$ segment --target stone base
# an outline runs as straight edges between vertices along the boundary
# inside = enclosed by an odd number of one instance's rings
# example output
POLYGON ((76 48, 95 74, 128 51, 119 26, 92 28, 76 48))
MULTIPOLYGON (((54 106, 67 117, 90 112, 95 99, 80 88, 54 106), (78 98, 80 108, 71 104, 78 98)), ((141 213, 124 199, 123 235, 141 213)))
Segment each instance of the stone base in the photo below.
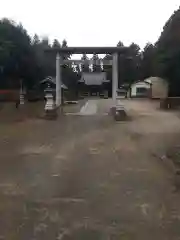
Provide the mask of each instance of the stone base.
POLYGON ((51 110, 46 110, 45 113, 45 119, 48 120, 56 120, 58 116, 57 109, 56 107, 55 109, 51 110))
POLYGON ((115 116, 116 108, 117 107, 111 107, 110 110, 110 115, 115 116))
POLYGON ((160 109, 165 109, 163 110, 168 109, 168 103, 166 99, 161 99, 160 102, 160 109))
POLYGON ((18 109, 22 111, 25 111, 27 107, 25 104, 18 104, 17 106, 17 110, 18 109))
POLYGON ((127 120, 128 116, 127 118, 127 114, 124 108, 123 107, 118 109, 117 107, 112 107, 110 110, 111 115, 113 116, 116 121, 123 121, 127 120))
POLYGON ((117 121, 123 121, 127 120, 127 114, 125 110, 123 109, 117 110, 117 108, 115 112, 114 119, 117 121))

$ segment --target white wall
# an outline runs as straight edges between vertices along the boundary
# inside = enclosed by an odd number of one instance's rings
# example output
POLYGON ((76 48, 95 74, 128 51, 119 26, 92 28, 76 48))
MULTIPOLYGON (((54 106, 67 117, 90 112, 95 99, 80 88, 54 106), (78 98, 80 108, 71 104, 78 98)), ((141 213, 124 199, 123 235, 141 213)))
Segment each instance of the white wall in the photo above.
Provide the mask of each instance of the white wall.
POLYGON ((137 96, 137 88, 141 88, 139 87, 150 89, 150 84, 143 82, 137 82, 139 83, 135 83, 131 85, 131 96, 133 97, 137 96))

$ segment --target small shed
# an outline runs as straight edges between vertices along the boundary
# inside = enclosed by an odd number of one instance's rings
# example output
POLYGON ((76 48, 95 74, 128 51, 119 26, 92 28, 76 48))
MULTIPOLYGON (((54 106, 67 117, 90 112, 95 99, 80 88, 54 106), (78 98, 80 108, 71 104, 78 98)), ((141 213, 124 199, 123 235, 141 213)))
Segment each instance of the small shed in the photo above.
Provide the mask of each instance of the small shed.
POLYGON ((143 97, 149 97, 151 90, 151 83, 150 83, 146 81, 138 81, 136 82, 135 82, 132 84, 131 85, 128 92, 128 96, 131 97, 138 97, 136 98, 143 97))
POLYGON ((164 99, 168 97, 168 91, 169 87, 168 86, 168 82, 166 80, 159 77, 152 77, 145 79, 145 81, 151 83, 151 98, 154 99, 164 99))

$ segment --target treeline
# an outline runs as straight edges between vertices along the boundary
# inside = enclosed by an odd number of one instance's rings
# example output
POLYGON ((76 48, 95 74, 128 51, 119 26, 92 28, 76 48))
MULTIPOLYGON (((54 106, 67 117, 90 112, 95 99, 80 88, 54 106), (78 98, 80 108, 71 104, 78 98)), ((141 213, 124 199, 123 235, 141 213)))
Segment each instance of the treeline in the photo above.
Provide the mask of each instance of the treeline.
MULTIPOLYGON (((23 80, 24 84, 29 88, 31 88, 48 75, 55 76, 55 56, 45 51, 47 49, 61 47, 67 47, 67 42, 65 39, 61 44, 56 38, 50 45, 48 38, 40 39, 36 34, 32 39, 22 25, 19 25, 7 19, 2 19, 0 22, 0 88, 14 88, 19 87, 20 80, 23 80)), ((153 70, 150 66, 152 65, 154 48, 152 44, 148 44, 142 52, 139 46, 133 42, 129 47, 131 53, 127 56, 124 55, 119 58, 119 74, 121 82, 128 82, 130 83, 138 79, 144 78, 153 75, 153 70)), ((82 65, 80 66, 63 66, 62 73, 64 83, 69 86, 75 85, 80 76, 81 71, 102 71, 101 66, 96 66, 94 63, 92 66, 82 65)), ((103 70, 107 72, 108 77, 111 81, 112 75, 112 67, 108 66, 103 66, 103 70)), ((92 57, 93 60, 98 60, 99 56, 95 53, 92 57)), ((112 59, 112 56, 106 55, 103 59, 112 59)), ((87 55, 83 54, 81 59, 88 59, 87 55)), ((67 55, 62 57, 67 60, 72 56, 67 55)), ((123 46, 123 42, 119 42, 116 46, 123 46)))
MULTIPOLYGON (((5 19, 0 20, 0 88, 20 88, 20 82, 22 81, 25 86, 30 89, 37 86, 38 82, 48 76, 55 76, 55 56, 52 54, 46 52, 45 50, 53 48, 62 47, 67 47, 67 43, 65 39, 61 44, 56 38, 51 45, 47 38, 40 39, 36 34, 32 39, 28 34, 21 24, 17 24, 11 20, 5 19)), ((73 85, 77 78, 78 78, 77 74, 71 66, 63 66, 62 73, 64 81, 68 85, 73 85)), ((70 58, 69 54, 62 57, 66 59, 70 58)))
MULTIPOLYGON (((0 22, 0 88, 18 88, 20 83, 21 78, 28 89, 37 85, 40 80, 50 75, 55 77, 55 56, 46 53, 45 49, 59 47, 67 47, 67 42, 65 39, 61 44, 56 38, 50 45, 48 38, 40 39, 36 34, 32 39, 22 25, 18 24, 7 19, 2 19, 0 22)), ((137 80, 141 80, 151 76, 159 76, 165 78, 169 82, 170 88, 170 95, 180 95, 180 89, 179 85, 180 79, 180 9, 177 9, 170 18, 165 25, 159 38, 155 44, 147 43, 147 44, 142 51, 137 43, 130 44, 128 54, 120 55, 119 60, 119 79, 120 83, 127 83, 129 84, 137 80)), ((83 64, 80 66, 71 66, 67 65, 63 66, 62 73, 64 83, 70 87, 74 87, 80 77, 82 71, 102 71, 102 67, 94 65, 90 66, 83 64)), ((107 72, 108 77, 111 81, 112 75, 112 66, 103 66, 103 70, 107 72)), ((104 59, 112 59, 112 55, 105 55, 104 59)), ((99 58, 97 54, 95 54, 91 57, 95 60, 99 58)), ((120 40, 116 46, 125 46, 120 40)), ((63 59, 69 59, 71 55, 64 55, 63 59)), ((83 53, 82 59, 88 59, 87 55, 83 53)))

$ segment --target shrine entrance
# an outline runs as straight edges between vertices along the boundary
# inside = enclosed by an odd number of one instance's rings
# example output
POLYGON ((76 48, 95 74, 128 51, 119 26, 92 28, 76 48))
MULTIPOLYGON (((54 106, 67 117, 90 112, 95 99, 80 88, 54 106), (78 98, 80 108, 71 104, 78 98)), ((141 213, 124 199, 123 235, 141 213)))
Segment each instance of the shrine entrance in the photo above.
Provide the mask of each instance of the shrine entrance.
POLYGON ((96 62, 96 65, 101 64, 108 65, 112 65, 112 98, 115 105, 116 103, 118 84, 118 56, 128 51, 128 47, 66 47, 64 48, 57 48, 49 50, 55 52, 56 56, 56 107, 57 107, 61 106, 62 102, 61 101, 61 85, 62 81, 61 72, 61 66, 65 64, 74 63, 74 64, 81 63, 86 63, 86 61, 89 63, 90 61, 88 60, 62 60, 62 59, 61 55, 66 54, 111 54, 112 56, 112 61, 99 60, 99 62, 96 62))

